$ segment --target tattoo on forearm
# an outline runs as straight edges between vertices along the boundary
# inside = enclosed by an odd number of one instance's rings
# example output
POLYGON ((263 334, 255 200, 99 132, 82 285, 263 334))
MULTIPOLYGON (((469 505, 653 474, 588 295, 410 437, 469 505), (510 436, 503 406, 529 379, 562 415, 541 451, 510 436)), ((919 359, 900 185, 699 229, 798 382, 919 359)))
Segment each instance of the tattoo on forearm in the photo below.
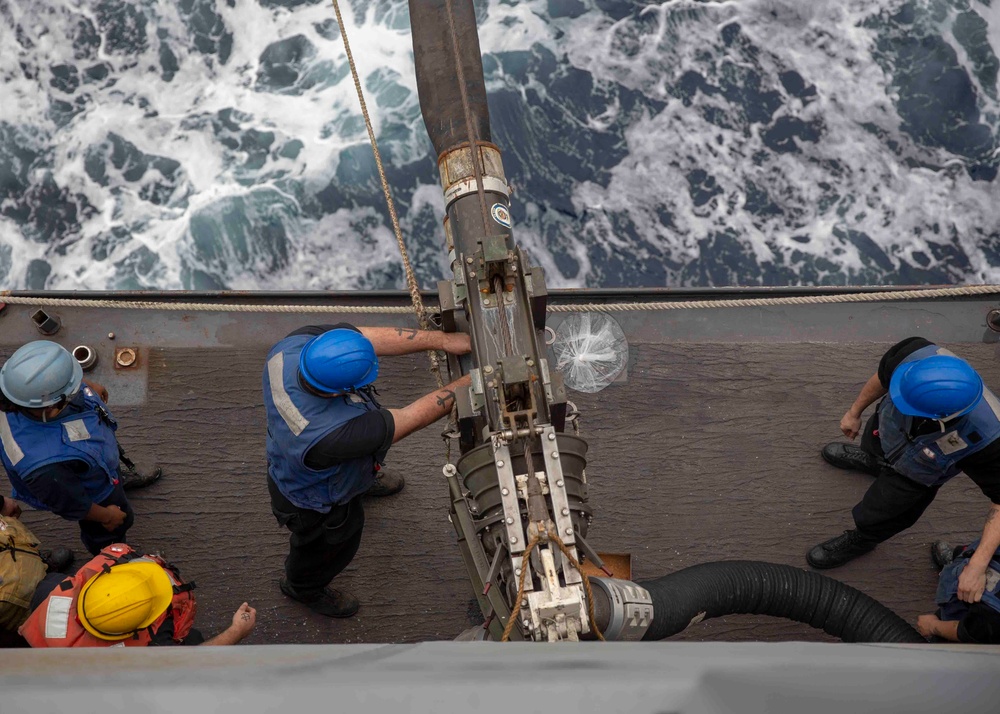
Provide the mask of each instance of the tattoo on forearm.
POLYGON ((452 405, 455 401, 455 391, 446 389, 438 393, 437 398, 437 406, 450 409, 452 405))
POLYGON ((405 336, 407 340, 413 341, 417 335, 419 331, 417 329, 409 328, 401 328, 397 327, 395 329, 398 335, 402 337, 405 336))

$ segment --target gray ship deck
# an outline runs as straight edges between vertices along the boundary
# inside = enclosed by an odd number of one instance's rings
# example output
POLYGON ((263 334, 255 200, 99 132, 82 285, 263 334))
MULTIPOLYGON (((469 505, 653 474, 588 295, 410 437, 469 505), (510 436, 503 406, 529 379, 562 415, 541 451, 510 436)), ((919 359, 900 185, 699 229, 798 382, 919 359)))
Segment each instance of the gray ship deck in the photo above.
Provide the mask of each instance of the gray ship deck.
MULTIPOLYGON (((588 476, 595 517, 589 539, 601 551, 632 553, 634 579, 655 577, 700 562, 724 559, 758 559, 804 567, 805 549, 851 525, 849 511, 869 484, 866 476, 838 471, 820 460, 819 447, 839 437, 838 421, 890 343, 916 333, 946 345, 972 362, 994 388, 1000 384, 997 335, 986 327, 986 314, 996 303, 986 297, 948 301, 615 313, 631 345, 627 376, 597 395, 571 394, 582 413, 582 433, 590 443, 588 476)), ((166 472, 162 482, 131 497, 138 516, 129 540, 140 549, 160 552, 198 584, 199 626, 209 633, 223 628, 243 599, 258 609, 258 627, 248 643, 382 643, 450 639, 479 618, 447 517, 447 491, 441 472, 445 449, 434 427, 393 447, 387 467, 407 476, 407 488, 398 496, 368 503, 366 536, 355 562, 338 581, 362 599, 360 615, 347 621, 323 619, 282 596, 276 587, 288 537, 270 515, 265 479, 261 369, 267 348, 298 325, 340 321, 338 316, 144 311, 47 307, 64 325, 54 339, 71 349, 80 343, 97 347, 101 360, 91 376, 109 387, 123 445, 140 465, 158 462, 166 472), (139 347, 138 367, 113 370, 113 347, 139 347)), ((917 526, 832 574, 882 601, 910 621, 932 608, 936 577, 929 558, 929 543, 940 536, 961 543, 979 533, 989 502, 962 476, 948 484, 917 526)), ((824 640, 828 637, 804 625, 763 617, 725 617, 690 627, 678 640, 824 640)), ((434 387, 424 355, 384 359, 380 389, 384 405, 401 406, 434 387)), ((9 305, 0 318, 0 359, 39 334, 28 317, 35 308, 9 305)), ((75 526, 48 514, 29 512, 24 519, 47 544, 71 544, 83 558, 75 526)), ((368 294, 340 300, 351 304, 407 304, 404 295, 368 294)), ((344 315, 355 324, 412 325, 412 317, 344 315)), ((613 294, 560 293, 554 303, 616 298, 613 294)), ((275 300, 301 304, 309 296, 276 296, 275 300)))

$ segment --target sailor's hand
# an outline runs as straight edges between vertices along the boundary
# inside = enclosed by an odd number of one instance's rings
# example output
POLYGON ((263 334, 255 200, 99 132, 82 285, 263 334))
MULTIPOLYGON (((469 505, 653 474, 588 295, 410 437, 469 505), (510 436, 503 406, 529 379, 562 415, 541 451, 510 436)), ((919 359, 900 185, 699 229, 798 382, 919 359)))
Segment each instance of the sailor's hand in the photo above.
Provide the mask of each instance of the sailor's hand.
POLYGON ((126 521, 127 514, 115 505, 110 505, 105 508, 104 518, 101 521, 102 526, 109 532, 113 531, 120 527, 126 521))
POLYGON ((923 614, 917 617, 916 629, 924 638, 929 638, 935 635, 937 631, 937 626, 941 622, 937 616, 933 614, 923 614))
POLYGON ((958 596, 960 600, 969 603, 979 602, 985 589, 986 583, 986 574, 985 569, 979 569, 970 561, 962 571, 958 581, 958 596))
POLYGON ((840 421, 840 429, 845 436, 853 440, 859 434, 861 427, 861 417, 853 414, 849 409, 840 421))
POLYGON ((461 355, 468 354, 471 350, 471 341, 469 335, 459 332, 454 333, 443 333, 443 340, 442 349, 449 354, 456 355, 461 355))
POLYGON ((0 515, 13 518, 18 518, 21 516, 22 510, 18 502, 9 497, 4 497, 2 508, 0 508, 0 515))
POLYGON ((109 394, 107 389, 101 384, 87 380, 83 380, 84 383, 101 398, 101 400, 107 404, 109 400, 109 394))
POLYGON ((256 621, 256 610, 249 606, 247 602, 243 602, 234 614, 232 620, 232 629, 238 635, 241 640, 250 634, 254 628, 256 621))

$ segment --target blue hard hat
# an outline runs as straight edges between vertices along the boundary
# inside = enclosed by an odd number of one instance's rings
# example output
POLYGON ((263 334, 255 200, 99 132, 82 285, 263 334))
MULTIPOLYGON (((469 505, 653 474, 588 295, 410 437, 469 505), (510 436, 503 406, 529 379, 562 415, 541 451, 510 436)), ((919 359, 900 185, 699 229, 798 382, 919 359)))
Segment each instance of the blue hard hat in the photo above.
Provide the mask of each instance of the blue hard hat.
POLYGON ((320 392, 329 393, 345 392, 371 384, 378 377, 378 360, 371 342, 360 333, 350 329, 338 328, 319 335, 306 344, 301 353, 299 363, 299 371, 306 383, 320 392))
POLYGON ((894 371, 890 380, 889 393, 893 403, 902 413, 914 416, 937 419, 953 418, 969 413, 982 399, 984 388, 982 379, 972 366, 958 357, 946 355, 935 355, 919 360, 901 365, 894 371))
POLYGON ((37 340, 26 344, 13 353, 0 370, 0 389, 9 401, 19 406, 31 408, 43 408, 58 403, 62 397, 70 397, 79 391, 83 375, 82 367, 69 351, 60 345, 51 341, 37 340))

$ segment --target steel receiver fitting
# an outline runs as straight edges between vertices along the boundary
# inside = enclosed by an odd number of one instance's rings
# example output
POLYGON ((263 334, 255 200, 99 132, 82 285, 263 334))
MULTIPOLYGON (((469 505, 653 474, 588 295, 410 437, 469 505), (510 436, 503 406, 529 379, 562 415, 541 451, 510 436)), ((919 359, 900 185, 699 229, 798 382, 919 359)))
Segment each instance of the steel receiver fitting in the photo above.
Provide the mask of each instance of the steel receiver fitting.
POLYGON ((98 359, 98 355, 96 351, 87 345, 79 345, 73 349, 72 353, 74 357, 80 364, 84 372, 92 370, 97 363, 98 359))
POLYGON ((599 587, 607 596, 611 608, 610 620, 603 634, 608 641, 637 641, 642 639, 653 620, 653 607, 650 592, 633 582, 614 578, 590 577, 590 585, 599 587))

